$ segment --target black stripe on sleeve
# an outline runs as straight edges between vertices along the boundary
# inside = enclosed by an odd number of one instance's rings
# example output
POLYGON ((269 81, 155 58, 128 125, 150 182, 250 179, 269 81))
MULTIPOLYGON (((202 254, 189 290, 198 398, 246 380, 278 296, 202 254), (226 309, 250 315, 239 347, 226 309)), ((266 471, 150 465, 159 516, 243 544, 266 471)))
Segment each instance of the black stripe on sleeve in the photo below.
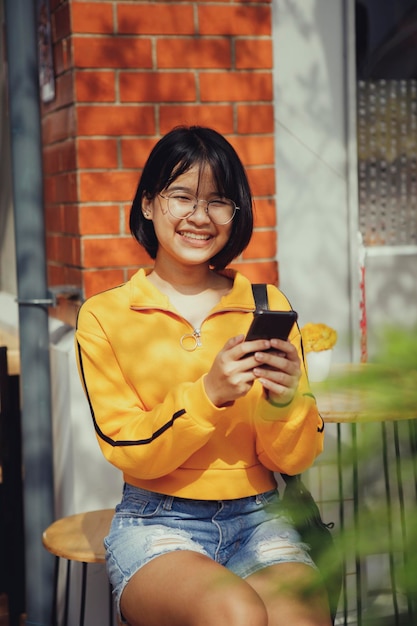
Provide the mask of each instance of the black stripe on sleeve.
POLYGON ((81 348, 79 343, 77 342, 78 353, 83 385, 89 406, 95 430, 100 438, 110 445, 115 447, 122 446, 128 446, 145 445, 150 443, 159 437, 171 427, 177 419, 186 413, 185 409, 180 409, 173 414, 172 418, 157 430, 149 437, 145 439, 131 440, 114 440, 103 433, 99 427, 95 418, 95 414, 93 408, 88 391, 88 389, 84 373, 81 348))

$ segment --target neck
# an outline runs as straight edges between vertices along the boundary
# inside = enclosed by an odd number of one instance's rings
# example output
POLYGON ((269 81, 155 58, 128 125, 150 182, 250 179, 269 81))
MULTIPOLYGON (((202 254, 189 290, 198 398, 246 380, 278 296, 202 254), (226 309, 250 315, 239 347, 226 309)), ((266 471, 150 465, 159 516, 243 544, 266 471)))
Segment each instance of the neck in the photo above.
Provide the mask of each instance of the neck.
POLYGON ((216 282, 218 275, 211 270, 208 266, 183 268, 173 267, 165 268, 158 264, 153 269, 148 277, 153 281, 156 286, 161 287, 169 288, 185 294, 193 294, 200 293, 212 287, 216 282))

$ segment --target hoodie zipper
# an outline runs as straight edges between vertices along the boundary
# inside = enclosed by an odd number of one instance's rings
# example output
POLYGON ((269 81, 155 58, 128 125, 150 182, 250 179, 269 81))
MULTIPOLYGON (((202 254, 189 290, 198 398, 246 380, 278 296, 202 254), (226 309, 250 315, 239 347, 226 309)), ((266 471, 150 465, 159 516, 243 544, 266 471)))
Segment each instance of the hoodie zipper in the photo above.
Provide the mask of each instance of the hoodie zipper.
POLYGON ((197 328, 193 330, 193 333, 187 333, 183 335, 180 339, 180 343, 183 349, 187 351, 191 352, 195 350, 202 345, 201 340, 201 328, 197 328))

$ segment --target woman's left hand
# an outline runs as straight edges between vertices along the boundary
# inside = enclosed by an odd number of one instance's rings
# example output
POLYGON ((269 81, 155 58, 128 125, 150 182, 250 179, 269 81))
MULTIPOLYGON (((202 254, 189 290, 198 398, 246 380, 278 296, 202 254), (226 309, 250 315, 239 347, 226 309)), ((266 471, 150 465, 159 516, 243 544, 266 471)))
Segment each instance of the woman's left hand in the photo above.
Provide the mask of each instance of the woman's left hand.
POLYGON ((259 365, 254 368, 253 373, 262 384, 266 392, 269 399, 274 403, 285 405, 291 402, 295 394, 301 374, 300 360, 296 349, 290 342, 277 339, 271 339, 272 350, 268 352, 256 352, 254 356, 259 365))

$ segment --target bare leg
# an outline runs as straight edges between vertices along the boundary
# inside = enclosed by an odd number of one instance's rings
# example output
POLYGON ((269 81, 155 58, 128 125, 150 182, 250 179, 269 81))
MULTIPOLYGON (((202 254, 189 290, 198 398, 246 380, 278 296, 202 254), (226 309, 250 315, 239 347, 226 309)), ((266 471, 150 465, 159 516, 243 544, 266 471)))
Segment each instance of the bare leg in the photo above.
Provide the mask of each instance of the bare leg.
POLYGON ((127 584, 121 599, 121 610, 130 626, 268 626, 268 617, 263 601, 249 584, 210 558, 196 552, 181 550, 159 556, 140 569, 127 584))
POLYGON ((331 621, 326 592, 319 582, 317 572, 312 568, 301 563, 283 563, 276 565, 270 566, 248 577, 246 581, 257 593, 264 603, 268 616, 268 626, 331 626, 331 621))

